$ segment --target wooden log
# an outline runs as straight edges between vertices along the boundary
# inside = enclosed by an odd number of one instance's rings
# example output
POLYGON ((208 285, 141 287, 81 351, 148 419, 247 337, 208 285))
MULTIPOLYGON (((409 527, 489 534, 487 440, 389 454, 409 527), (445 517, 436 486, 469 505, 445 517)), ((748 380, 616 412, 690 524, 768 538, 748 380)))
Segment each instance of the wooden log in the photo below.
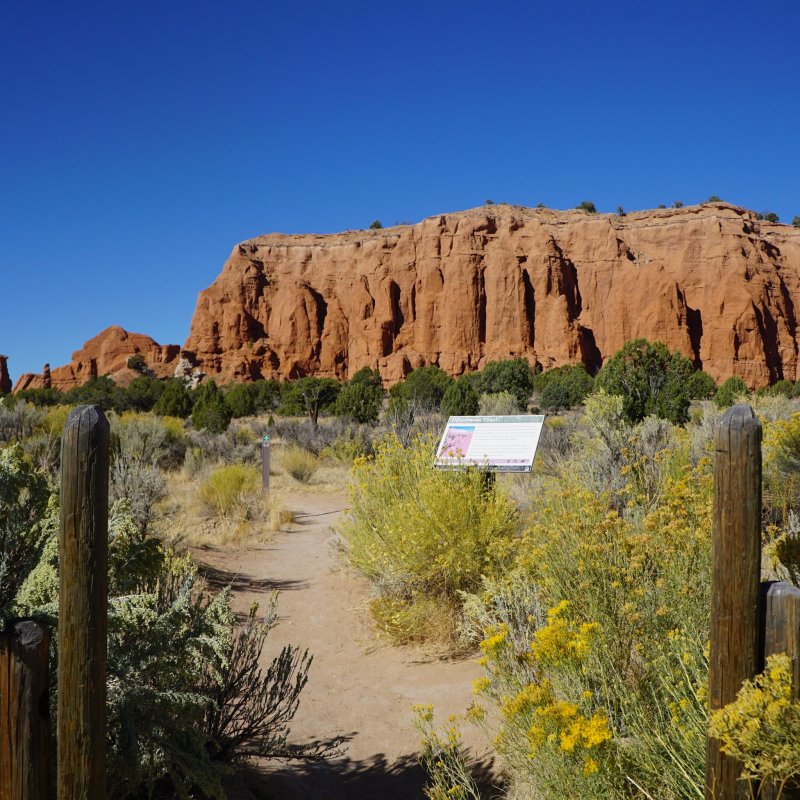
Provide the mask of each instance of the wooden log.
POLYGON ((50 736, 49 723, 48 669, 49 635, 41 625, 31 620, 23 620, 11 624, 6 631, 0 633, 0 800, 45 800, 48 796, 49 743, 50 736))
MULTIPOLYGON (((794 700, 800 700, 800 589, 782 581, 765 584, 764 621, 763 625, 764 641, 763 651, 765 663, 768 656, 782 653, 788 655, 792 663, 794 700)), ((770 784, 762 786, 760 800, 800 800, 800 782, 785 785, 781 793, 778 786, 770 784)))
MULTIPOLYGON (((712 554, 712 596, 709 671, 709 709, 713 711, 733 701, 743 682, 756 674, 759 664, 759 609, 761 556, 760 535, 761 513, 761 424, 749 405, 735 405, 724 414, 715 433, 714 504, 712 554)), ((751 788, 740 779, 741 764, 722 752, 719 741, 709 738, 707 749, 705 800, 730 800, 749 797, 751 788)))
POLYGON ((60 573, 58 639, 59 643, 57 750, 58 800, 103 800, 106 796, 105 769, 106 707, 108 502, 108 461, 109 425, 101 409, 95 406, 80 406, 69 415, 62 439, 61 474, 61 521, 59 547, 60 573))

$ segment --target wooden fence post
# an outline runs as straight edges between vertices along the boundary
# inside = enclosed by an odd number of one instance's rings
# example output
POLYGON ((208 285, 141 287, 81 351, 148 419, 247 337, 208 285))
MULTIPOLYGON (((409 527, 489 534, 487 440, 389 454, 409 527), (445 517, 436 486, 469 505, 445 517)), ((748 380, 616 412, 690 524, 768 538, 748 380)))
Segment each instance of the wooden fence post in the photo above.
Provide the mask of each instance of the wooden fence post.
MULTIPOLYGON (((800 701, 800 590, 785 581, 765 583, 764 622, 764 662, 771 655, 783 653, 790 657, 792 664, 794 699, 800 701)), ((779 800, 800 800, 800 782, 785 786, 779 800)), ((760 796, 761 800, 776 800, 779 795, 779 788, 773 785, 763 785, 760 796)))
MULTIPOLYGON (((708 686, 709 710, 713 711, 733 701, 744 680, 752 678, 758 670, 759 636, 761 489, 761 424, 749 405, 735 405, 724 414, 715 433, 714 502, 712 557, 712 597, 708 686)), ((740 763, 721 752, 719 742, 710 738, 707 747, 705 800, 733 800, 747 797, 750 789, 740 780, 740 763)))
POLYGON ((61 464, 61 520, 59 546, 60 572, 58 640, 59 646, 57 739, 58 800, 106 800, 105 767, 107 622, 108 469, 109 423, 98 406, 80 406, 71 412, 63 434, 61 464))
POLYGON ((10 624, 5 631, 0 633, 0 799, 5 800, 45 800, 48 796, 49 740, 50 736, 49 723, 48 670, 49 636, 44 628, 33 620, 22 620, 10 624))

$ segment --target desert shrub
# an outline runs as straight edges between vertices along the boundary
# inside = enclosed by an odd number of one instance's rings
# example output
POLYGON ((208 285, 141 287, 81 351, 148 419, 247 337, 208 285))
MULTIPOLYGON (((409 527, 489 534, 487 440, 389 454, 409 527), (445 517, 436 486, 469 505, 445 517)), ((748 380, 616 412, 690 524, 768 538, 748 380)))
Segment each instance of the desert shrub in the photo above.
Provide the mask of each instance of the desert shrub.
POLYGON ((759 389, 756 393, 757 396, 782 396, 786 398, 794 398, 796 394, 795 384, 790 380, 782 379, 769 386, 759 389))
POLYGON ((143 355, 141 353, 137 353, 127 358, 127 367, 132 370, 139 372, 143 371, 146 367, 146 362, 143 355))
POLYGON ((795 215, 792 220, 792 226, 796 228, 800 228, 800 216, 796 215, 795 215))
POLYGON ((347 465, 351 465, 358 457, 370 455, 372 451, 372 439, 365 427, 361 426, 347 426, 331 443, 320 450, 320 457, 333 459, 347 465))
POLYGON ((47 412, 29 402, 17 400, 10 403, 5 399, 0 402, 0 443, 19 441, 34 434, 36 430, 47 419, 47 412))
POLYGON ((369 227, 371 230, 382 229, 383 227, 381 221, 376 219, 371 223, 369 227))
POLYGON ((741 397, 749 395, 749 391, 747 386, 741 378, 733 376, 724 381, 720 386, 713 399, 716 405, 720 408, 726 408, 739 401, 741 397))
POLYGON ((281 386, 279 382, 274 380, 262 380, 256 381, 253 385, 255 388, 255 406, 257 412, 270 413, 277 409, 280 402, 281 386))
MULTIPOLYGON (((578 481, 559 477, 532 507, 512 572, 485 580, 481 590, 468 597, 466 609, 475 626, 483 631, 484 677, 476 683, 476 691, 493 712, 474 709, 471 716, 499 726, 494 741, 509 765, 514 786, 544 800, 567 797, 628 799, 633 786, 645 797, 680 798, 703 795, 706 729, 705 681, 710 575, 711 478, 706 469, 671 474, 656 501, 637 513, 610 511, 608 494, 586 490, 578 481)), ((641 449, 659 452, 666 430, 652 423, 641 449)), ((633 485, 625 493, 635 505, 641 495, 633 485)))
POLYGON ((442 415, 471 416, 477 413, 479 406, 479 396, 473 385, 473 381, 466 376, 462 376, 449 385, 442 398, 441 407, 442 415))
POLYGON ((192 410, 192 423, 196 430, 206 430, 212 433, 221 433, 227 430, 232 417, 231 410, 226 401, 224 396, 214 380, 210 380, 201 384, 195 392, 192 410))
POLYGON ((230 409, 233 418, 238 418, 252 416, 256 411, 256 406, 258 390, 255 384, 234 383, 226 386, 224 394, 226 403, 230 409))
POLYGON ((386 630, 402 640, 425 639, 432 624, 431 616, 460 609, 460 590, 475 590, 482 574, 496 572, 507 560, 517 528, 517 513, 510 499, 498 488, 487 490, 483 473, 474 469, 451 471, 433 468, 434 437, 416 437, 406 449, 395 436, 389 435, 376 445, 374 458, 357 460, 350 485, 351 509, 337 527, 348 561, 371 581, 376 595, 373 607, 386 630), (421 602, 431 609, 420 619, 412 610, 421 602), (408 622, 416 618, 416 630, 409 630, 408 622))
POLYGON ((120 415, 110 415, 111 431, 112 456, 120 456, 158 466, 163 469, 175 469, 182 463, 187 442, 181 419, 130 412, 126 412, 120 415))
POLYGON ((763 492, 765 505, 771 516, 771 521, 781 524, 787 520, 790 512, 800 508, 800 414, 796 414, 787 420, 779 420, 764 426, 762 451, 763 455, 763 492))
POLYGON ((224 433, 212 433, 208 431, 188 431, 188 441, 193 453, 192 458, 201 461, 206 464, 227 463, 239 463, 260 464, 261 438, 251 427, 232 425, 224 433))
POLYGON ((520 409, 516 396, 510 392, 506 391, 480 395, 479 400, 478 413, 481 415, 487 415, 491 416, 500 415, 513 415, 518 413, 520 409))
POLYGON ((172 378, 165 383, 163 391, 152 409, 155 413, 164 416, 170 416, 185 419, 192 413, 192 399, 184 381, 178 378, 172 378))
POLYGON ((779 215, 774 212, 769 211, 765 211, 756 213, 756 219, 775 223, 780 222, 779 215))
POLYGON ((86 383, 67 392, 65 396, 66 402, 72 405, 97 405, 106 410, 114 409, 119 410, 125 410, 130 407, 127 395, 124 389, 119 388, 108 375, 91 377, 86 383))
POLYGON ((713 378, 705 372, 701 370, 697 370, 692 373, 688 380, 688 394, 691 400, 710 400, 716 393, 718 388, 713 378))
POLYGON ((438 409, 440 405, 445 392, 452 382, 452 378, 438 366, 430 365, 415 369, 406 376, 405 380, 393 386, 390 390, 390 398, 411 403, 420 408, 438 409))
POLYGON ((533 372, 527 361, 521 358, 501 361, 490 361, 478 375, 476 388, 479 394, 493 394, 501 392, 510 392, 515 396, 519 410, 526 410, 529 399, 534 387, 534 379, 533 372))
POLYGON ((334 408, 337 415, 349 418, 355 422, 364 424, 376 422, 379 416, 384 395, 382 381, 378 372, 365 368, 356 373, 348 384, 344 385, 336 400, 334 408))
POLYGON ((128 401, 128 406, 133 410, 143 412, 151 411, 158 401, 164 390, 165 384, 156 378, 144 375, 140 375, 132 381, 126 390, 128 401))
POLYGON ((587 213, 592 214, 596 213, 596 208, 595 204, 591 201, 584 200, 576 206, 576 209, 585 211, 587 213))
POLYGON ((318 470, 320 464, 319 459, 314 453, 297 446, 288 446, 281 449, 279 457, 280 465, 289 475, 300 483, 307 484, 318 470))
POLYGON ((154 517, 156 504, 166 496, 166 482, 162 471, 154 465, 125 455, 119 455, 112 463, 109 478, 109 499, 113 501, 124 499, 129 502, 131 516, 142 535, 147 530, 154 517))
POLYGON ((587 373, 584 364, 564 366, 538 374, 535 379, 535 387, 540 393, 539 404, 546 409, 569 408, 581 404, 592 390, 594 383, 593 378, 587 373))
MULTIPOLYGON (((285 648, 266 670, 259 668, 267 631, 276 617, 273 603, 262 621, 254 607, 244 628, 239 631, 227 590, 212 596, 204 587, 191 560, 168 551, 157 539, 141 535, 125 501, 115 503, 109 513, 109 594, 107 720, 107 772, 110 797, 163 799, 196 796, 223 799, 222 778, 227 770, 223 762, 252 755, 287 757, 286 728, 297 706, 297 697, 305 683, 310 657, 294 647, 285 648), (244 714, 250 720, 245 728, 239 726, 244 714)), ((57 626, 59 512, 56 492, 47 500, 46 482, 27 465, 17 445, 0 452, 0 537, 3 555, 25 552, 10 571, 0 571, 0 617, 33 616, 53 628, 57 626)), ((292 747, 292 757, 325 755, 325 749, 313 744, 292 747)), ((57 637, 53 631, 51 645, 57 649, 57 637)))
POLYGON ((357 425, 342 418, 335 417, 322 420, 316 427, 309 420, 297 420, 276 418, 271 429, 272 433, 284 443, 294 445, 320 456, 324 450, 333 446, 337 439, 341 437, 355 436, 356 430, 364 434, 365 438, 369 437, 368 426, 357 425))
POLYGON ((62 392, 53 388, 35 388, 33 389, 27 389, 19 391, 14 396, 16 400, 23 400, 39 407, 50 406, 54 406, 64 402, 64 396, 62 392))
POLYGON ((793 667, 791 659, 785 654, 769 655, 764 671, 753 679, 744 683, 738 693, 736 700, 713 713, 710 722, 710 734, 720 741, 724 752, 738 760, 742 765, 744 778, 754 782, 771 782, 775 788, 777 797, 781 797, 786 786, 797 789, 800 781, 800 749, 796 746, 800 739, 800 706, 793 687, 793 667))
POLYGON ((246 516, 248 508, 260 491, 261 480, 259 471, 255 467, 244 464, 226 464, 215 468, 199 487, 199 499, 212 513, 221 517, 246 516))
POLYGON ((278 410, 283 415, 306 415, 312 425, 317 426, 320 413, 330 411, 334 406, 342 385, 334 379, 314 377, 305 377, 283 385, 281 389, 281 405, 278 410))
POLYGON ((671 353, 663 343, 651 343, 644 339, 638 339, 627 343, 604 365, 596 379, 596 386, 611 394, 622 396, 624 401, 624 412, 630 422, 638 422, 650 415, 658 416, 680 425, 688 420, 689 397, 688 382, 693 371, 691 362, 677 351, 671 353))

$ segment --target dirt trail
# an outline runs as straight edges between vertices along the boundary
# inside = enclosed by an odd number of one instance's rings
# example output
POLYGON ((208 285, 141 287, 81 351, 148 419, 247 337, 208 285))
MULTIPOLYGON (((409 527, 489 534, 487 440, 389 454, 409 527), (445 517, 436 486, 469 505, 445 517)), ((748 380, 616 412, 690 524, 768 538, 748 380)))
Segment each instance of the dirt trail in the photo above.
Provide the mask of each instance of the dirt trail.
MULTIPOLYGON (((315 657, 292 729, 292 740, 299 742, 345 737, 345 756, 317 764, 261 762, 246 770, 230 791, 231 800, 258 798, 328 800, 371 800, 375 798, 405 800, 423 798, 424 775, 416 763, 420 737, 413 725, 412 704, 432 703, 442 724, 450 714, 461 714, 473 698, 470 684, 481 672, 474 659, 441 662, 420 649, 393 647, 376 638, 367 613, 368 588, 345 568, 333 549, 334 536, 329 529, 347 503, 343 496, 306 493, 292 496, 290 507, 296 512, 296 524, 262 548, 235 551, 216 549, 198 551, 198 559, 233 580, 236 610, 245 611, 254 599, 262 599, 274 589, 280 590, 278 625, 270 635, 269 660, 286 641, 309 649, 315 657)), ((479 732, 465 726, 465 742, 482 756, 486 741, 479 732)))

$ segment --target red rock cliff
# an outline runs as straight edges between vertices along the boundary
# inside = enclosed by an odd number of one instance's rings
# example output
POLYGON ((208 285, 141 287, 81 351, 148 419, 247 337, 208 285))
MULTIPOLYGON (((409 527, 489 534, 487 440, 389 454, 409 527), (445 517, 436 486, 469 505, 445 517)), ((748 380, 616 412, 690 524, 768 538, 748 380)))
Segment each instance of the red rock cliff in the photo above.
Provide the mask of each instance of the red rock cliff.
POLYGON ((378 367, 389 383, 399 379, 412 368, 433 362, 454 375, 483 366, 486 360, 522 356, 547 368, 580 361, 595 369, 627 341, 639 337, 661 341, 685 354, 719 381, 736 374, 755 387, 781 378, 798 379, 798 337, 795 305, 800 302, 800 230, 756 220, 751 211, 721 203, 635 213, 623 217, 497 205, 429 218, 416 225, 330 235, 266 235, 237 245, 216 281, 200 295, 185 348, 205 371, 226 381, 271 377, 292 378, 311 373, 344 378, 364 366, 378 367))

